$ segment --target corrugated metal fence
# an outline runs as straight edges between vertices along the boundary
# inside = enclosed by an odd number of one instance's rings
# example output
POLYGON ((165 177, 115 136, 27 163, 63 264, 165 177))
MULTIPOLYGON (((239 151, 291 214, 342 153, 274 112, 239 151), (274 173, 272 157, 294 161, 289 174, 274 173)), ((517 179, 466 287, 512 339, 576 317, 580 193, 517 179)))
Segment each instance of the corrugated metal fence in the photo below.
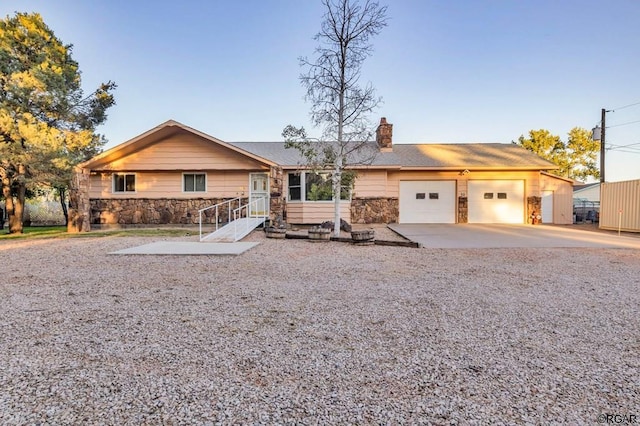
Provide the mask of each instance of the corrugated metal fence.
POLYGON ((640 180, 605 183, 601 184, 601 197, 600 228, 636 232, 640 232, 640 180))

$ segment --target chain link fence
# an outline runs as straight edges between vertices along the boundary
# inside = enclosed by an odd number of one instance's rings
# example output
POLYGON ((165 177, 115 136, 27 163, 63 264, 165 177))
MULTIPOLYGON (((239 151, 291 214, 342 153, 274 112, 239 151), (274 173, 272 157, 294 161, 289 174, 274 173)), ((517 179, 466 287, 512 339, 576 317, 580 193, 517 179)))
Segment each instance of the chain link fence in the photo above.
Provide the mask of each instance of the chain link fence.
MULTIPOLYGON (((63 211, 59 201, 37 200, 28 200, 25 202, 24 221, 24 226, 50 226, 65 225, 65 219, 63 211)), ((0 202, 0 229, 6 226, 7 216, 4 202, 0 202)))
POLYGON ((575 198, 573 201, 573 209, 574 223, 599 223, 600 207, 600 201, 590 201, 586 199, 575 198))

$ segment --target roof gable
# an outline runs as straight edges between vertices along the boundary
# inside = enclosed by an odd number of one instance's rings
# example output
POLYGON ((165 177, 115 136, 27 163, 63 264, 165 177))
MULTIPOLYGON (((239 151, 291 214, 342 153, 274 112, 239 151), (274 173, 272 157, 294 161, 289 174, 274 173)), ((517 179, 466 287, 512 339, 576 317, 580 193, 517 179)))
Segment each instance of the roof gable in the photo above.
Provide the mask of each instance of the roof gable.
MULTIPOLYGON (((93 169, 119 169, 126 168, 128 163, 144 163, 144 150, 153 150, 154 146, 164 141, 181 138, 190 141, 190 147, 200 145, 205 150, 195 154, 200 156, 205 155, 207 149, 214 151, 227 151, 228 155, 238 158, 243 157, 248 160, 266 165, 274 165, 272 161, 241 149, 204 133, 196 130, 173 120, 170 120, 130 140, 116 146, 80 164, 79 167, 93 169)), ((180 157, 191 155, 188 151, 180 153, 180 157)), ((172 160, 180 160, 175 156, 172 160)))

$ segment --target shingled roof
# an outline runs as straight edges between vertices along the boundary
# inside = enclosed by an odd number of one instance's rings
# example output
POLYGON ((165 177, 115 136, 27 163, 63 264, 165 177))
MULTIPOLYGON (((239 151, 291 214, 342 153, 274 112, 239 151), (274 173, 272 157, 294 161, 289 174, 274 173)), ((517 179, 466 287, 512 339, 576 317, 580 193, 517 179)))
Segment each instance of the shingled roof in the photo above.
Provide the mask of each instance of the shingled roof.
MULTIPOLYGON (((557 169, 556 165, 517 145, 513 144, 483 143, 471 143, 467 144, 394 144, 392 150, 388 152, 378 152, 373 161, 366 166, 377 168, 420 169, 519 169, 546 170, 557 169)), ((286 168, 298 167, 305 164, 305 160, 295 148, 286 149, 283 142, 226 142, 244 151, 269 160, 286 168)), ((367 151, 378 151, 377 142, 369 142, 367 151)))
MULTIPOLYGON (((355 167, 366 167, 390 169, 427 170, 453 170, 458 169, 483 170, 549 170, 558 169, 556 165, 515 144, 480 143, 458 144, 392 144, 392 125, 382 118, 377 134, 378 141, 367 142, 360 158, 349 158, 350 163, 361 164, 355 167)), ((123 157, 172 135, 181 132, 191 133, 207 141, 227 148, 269 165, 279 165, 286 169, 290 169, 303 167, 307 163, 296 148, 287 149, 284 142, 226 142, 172 120, 170 120, 130 140, 106 151, 79 165, 79 167, 93 167, 123 157)))

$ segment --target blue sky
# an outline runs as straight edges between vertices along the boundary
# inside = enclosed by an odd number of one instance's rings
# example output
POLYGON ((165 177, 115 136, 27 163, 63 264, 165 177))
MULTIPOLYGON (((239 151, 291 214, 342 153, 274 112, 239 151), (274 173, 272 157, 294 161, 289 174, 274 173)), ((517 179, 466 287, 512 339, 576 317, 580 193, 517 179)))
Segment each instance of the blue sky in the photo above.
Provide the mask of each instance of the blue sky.
MULTIPOLYGON (((607 115, 607 145, 638 145, 607 150, 607 181, 640 179, 640 123, 624 124, 640 120, 640 105, 618 108, 640 101, 640 1, 628 0, 388 0, 389 25, 373 41, 375 54, 364 63, 363 80, 372 82, 384 102, 371 121, 385 115, 394 126, 394 143, 420 143, 511 142, 532 129, 545 128, 565 139, 571 127, 578 126, 590 129, 600 122, 600 108, 617 109, 607 115)), ((319 29, 323 11, 318 0, 187 0, 177 1, 115 0, 5 0, 0 3, 0 15, 5 16, 16 11, 39 12, 61 40, 74 45, 74 58, 80 63, 86 92, 107 80, 117 82, 116 105, 109 111, 109 121, 98 129, 110 140, 108 147, 121 143, 167 120, 174 119, 226 141, 277 141, 286 124, 305 125, 313 136, 321 133, 309 125, 309 105, 304 102, 304 91, 299 82, 298 56, 313 56, 316 44, 312 37, 319 29)))

